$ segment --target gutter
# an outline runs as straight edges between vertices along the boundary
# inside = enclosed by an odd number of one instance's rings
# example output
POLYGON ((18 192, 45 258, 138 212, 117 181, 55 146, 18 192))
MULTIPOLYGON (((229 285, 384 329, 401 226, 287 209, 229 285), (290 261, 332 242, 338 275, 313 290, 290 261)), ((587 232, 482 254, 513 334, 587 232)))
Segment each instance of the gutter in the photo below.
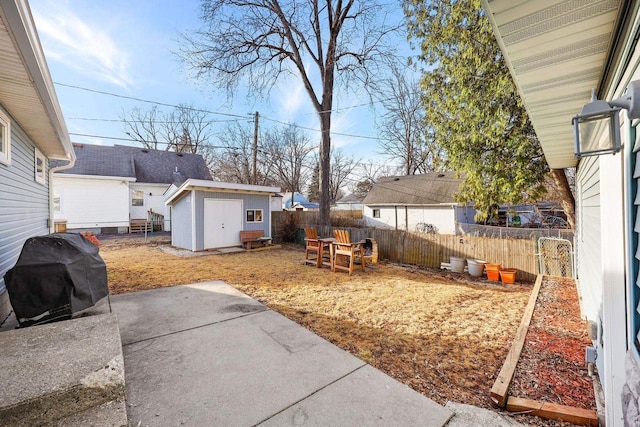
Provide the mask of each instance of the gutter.
POLYGON ((54 214, 53 207, 53 176, 55 172, 63 171, 70 169, 74 167, 76 160, 75 152, 71 149, 70 156, 70 162, 65 165, 54 167, 49 169, 49 186, 48 190, 49 200, 49 232, 51 233, 55 232, 54 214))

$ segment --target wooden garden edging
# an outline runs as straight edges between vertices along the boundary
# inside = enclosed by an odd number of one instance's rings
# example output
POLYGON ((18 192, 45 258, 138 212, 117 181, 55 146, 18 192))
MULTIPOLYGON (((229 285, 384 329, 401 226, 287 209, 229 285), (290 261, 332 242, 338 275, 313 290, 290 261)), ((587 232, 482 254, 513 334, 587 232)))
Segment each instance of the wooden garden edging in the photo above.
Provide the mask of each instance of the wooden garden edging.
POLYGON ((543 402, 529 399, 508 396, 509 388, 514 376, 518 360, 522 352, 530 323, 532 318, 544 275, 539 274, 536 279, 535 284, 510 350, 491 390, 490 396, 492 404, 497 407, 513 412, 523 412, 544 418, 568 422, 581 425, 598 426, 597 412, 593 410, 543 402))

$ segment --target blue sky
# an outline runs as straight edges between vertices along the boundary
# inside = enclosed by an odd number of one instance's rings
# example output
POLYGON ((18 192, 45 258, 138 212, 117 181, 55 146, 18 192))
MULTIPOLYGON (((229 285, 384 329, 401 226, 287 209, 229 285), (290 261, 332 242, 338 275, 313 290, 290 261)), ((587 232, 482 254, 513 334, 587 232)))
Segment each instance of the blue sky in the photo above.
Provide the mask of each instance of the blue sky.
MULTIPOLYGON (((175 105, 182 103, 215 112, 245 116, 248 124, 256 110, 260 112, 262 129, 274 125, 276 121, 295 124, 314 129, 319 129, 317 117, 299 80, 295 78, 280 83, 266 99, 257 98, 249 100, 240 95, 229 104, 225 95, 199 82, 191 80, 174 52, 178 47, 178 33, 199 28, 199 1, 151 0, 113 0, 106 2, 79 0, 31 0, 30 4, 36 25, 72 141, 105 145, 132 143, 102 137, 128 138, 119 119, 134 107, 149 108, 152 104, 91 92, 99 91, 175 105), (68 86, 73 86, 93 90, 89 91, 68 86)), ((354 157, 367 161, 382 162, 376 140, 338 135, 339 133, 377 138, 375 122, 381 113, 380 109, 365 105, 369 99, 355 96, 343 97, 337 96, 332 118, 333 130, 332 143, 354 157)), ((320 132, 306 131, 313 140, 319 140, 320 132)), ((397 41, 400 47, 409 45, 403 38, 397 41)), ((213 120, 229 118, 212 114, 209 118, 213 120)), ((398 19, 402 13, 398 6, 398 19)))

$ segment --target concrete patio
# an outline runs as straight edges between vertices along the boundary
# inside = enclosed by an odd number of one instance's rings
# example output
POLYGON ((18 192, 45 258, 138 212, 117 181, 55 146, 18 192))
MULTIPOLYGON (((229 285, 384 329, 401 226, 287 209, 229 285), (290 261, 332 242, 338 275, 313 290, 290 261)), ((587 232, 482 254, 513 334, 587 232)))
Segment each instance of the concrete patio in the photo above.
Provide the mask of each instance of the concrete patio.
POLYGON ((164 426, 168 425, 263 426, 377 426, 510 426, 518 424, 492 411, 449 402, 446 409, 223 282, 208 282, 111 296, 112 315, 106 303, 96 307, 92 316, 30 328, 0 332, 0 356, 8 369, 0 370, 0 381, 7 386, 0 393, 0 424, 67 426, 164 426))

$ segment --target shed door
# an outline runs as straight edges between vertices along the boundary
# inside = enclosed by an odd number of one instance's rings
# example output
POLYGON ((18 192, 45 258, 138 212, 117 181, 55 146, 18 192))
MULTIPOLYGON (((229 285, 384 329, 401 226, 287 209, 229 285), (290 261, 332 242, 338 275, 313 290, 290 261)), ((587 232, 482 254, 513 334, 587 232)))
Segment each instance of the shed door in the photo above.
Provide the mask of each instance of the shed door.
POLYGON ((204 199, 204 249, 237 246, 241 245, 239 233, 242 229, 242 200, 224 200, 204 199))

